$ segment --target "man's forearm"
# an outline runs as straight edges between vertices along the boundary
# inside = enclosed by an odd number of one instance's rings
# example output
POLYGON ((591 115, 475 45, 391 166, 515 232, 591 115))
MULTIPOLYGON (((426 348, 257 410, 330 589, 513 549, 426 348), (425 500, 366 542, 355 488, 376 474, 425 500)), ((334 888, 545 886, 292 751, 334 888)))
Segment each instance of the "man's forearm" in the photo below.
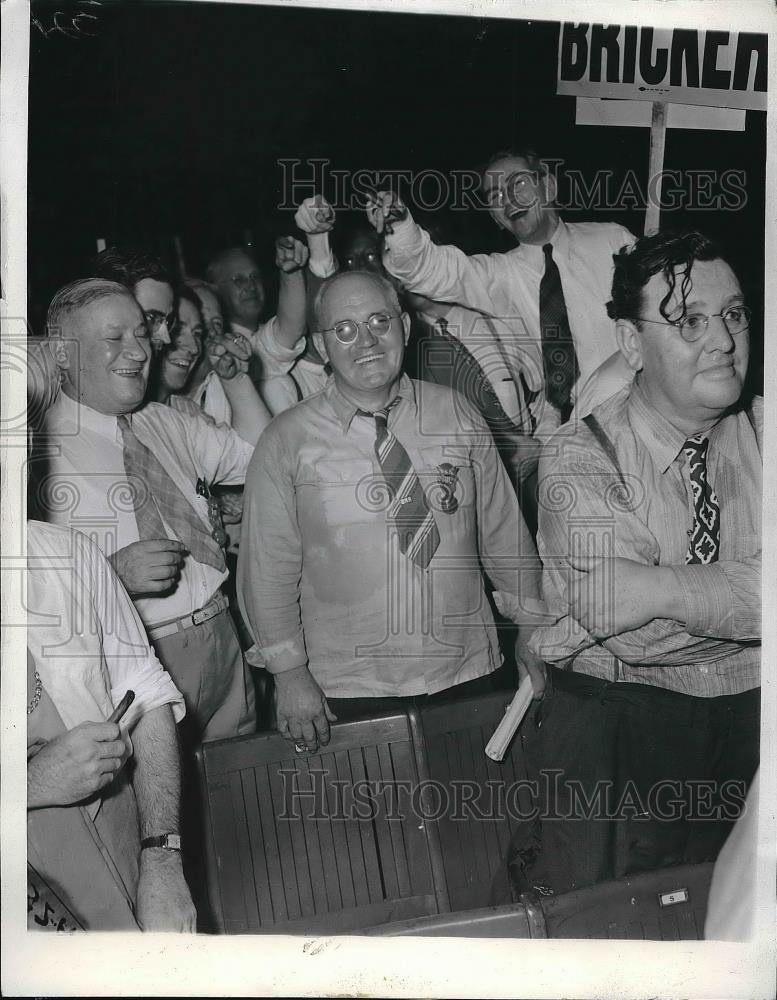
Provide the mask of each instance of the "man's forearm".
POLYGON ((221 378, 221 383, 232 410, 232 427, 242 439, 250 444, 255 445, 260 435, 271 419, 270 412, 258 393, 250 377, 243 373, 231 379, 221 378))
POLYGON ((140 719, 132 733, 136 765, 133 777, 133 785, 138 805, 141 838, 180 831, 181 766, 177 734, 171 707, 165 704, 147 713, 140 719))
POLYGON ((279 293, 277 313, 277 337, 280 344, 287 349, 293 349, 295 345, 304 334, 306 329, 306 292, 305 279, 303 270, 298 270, 291 273, 281 272, 279 278, 279 293))

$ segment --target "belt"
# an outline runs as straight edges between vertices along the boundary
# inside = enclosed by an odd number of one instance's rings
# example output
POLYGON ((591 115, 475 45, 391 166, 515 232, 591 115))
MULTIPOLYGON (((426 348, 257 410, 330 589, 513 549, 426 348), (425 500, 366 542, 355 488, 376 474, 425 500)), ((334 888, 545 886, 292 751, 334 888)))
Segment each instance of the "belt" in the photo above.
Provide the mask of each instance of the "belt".
POLYGON ((160 639, 176 633, 204 623, 220 614, 228 609, 228 600, 220 590, 206 605, 188 615, 152 626, 146 630, 150 640, 160 639))

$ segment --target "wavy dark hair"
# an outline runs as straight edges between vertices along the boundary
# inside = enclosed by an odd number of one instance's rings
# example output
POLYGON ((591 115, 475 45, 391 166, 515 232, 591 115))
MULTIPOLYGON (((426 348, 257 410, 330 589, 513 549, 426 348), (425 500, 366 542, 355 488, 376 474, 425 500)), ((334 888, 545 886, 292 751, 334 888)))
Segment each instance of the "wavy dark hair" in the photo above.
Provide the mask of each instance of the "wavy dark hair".
POLYGON ((682 233, 662 233, 640 239, 632 246, 623 248, 613 256, 614 266, 611 299, 607 304, 607 312, 611 319, 627 319, 637 323, 644 306, 642 291, 654 274, 663 273, 667 283, 667 293, 659 303, 659 311, 666 321, 682 321, 687 313, 686 304, 691 285, 691 270, 695 261, 708 261, 725 258, 717 244, 698 231, 682 233), (682 311, 680 315, 671 317, 668 308, 678 285, 682 311))
POLYGON ((132 290, 139 281, 147 278, 173 285, 171 277, 159 258, 143 250, 131 247, 119 248, 114 246, 101 251, 92 261, 93 276, 117 282, 132 290))

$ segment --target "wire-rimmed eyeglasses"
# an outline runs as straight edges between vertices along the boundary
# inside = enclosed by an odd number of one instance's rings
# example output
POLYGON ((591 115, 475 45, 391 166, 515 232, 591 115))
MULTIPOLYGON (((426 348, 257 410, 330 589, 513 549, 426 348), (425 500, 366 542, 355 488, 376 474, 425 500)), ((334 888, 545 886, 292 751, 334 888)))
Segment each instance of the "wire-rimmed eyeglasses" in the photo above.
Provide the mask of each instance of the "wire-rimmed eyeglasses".
POLYGON ((335 336, 340 343, 347 346, 353 343, 357 340, 360 328, 365 325, 374 336, 385 336, 391 328, 392 322, 396 315, 385 312, 377 312, 370 315, 366 321, 360 322, 348 319, 341 320, 332 327, 319 331, 320 333, 334 332, 335 336))
POLYGON ((686 315, 684 319, 671 322, 636 316, 635 320, 678 328, 681 337, 688 343, 695 343, 706 333, 710 320, 715 317, 720 317, 729 333, 733 336, 737 335, 748 329, 751 319, 751 311, 747 306, 737 305, 728 308, 720 313, 713 314, 693 313, 686 315))

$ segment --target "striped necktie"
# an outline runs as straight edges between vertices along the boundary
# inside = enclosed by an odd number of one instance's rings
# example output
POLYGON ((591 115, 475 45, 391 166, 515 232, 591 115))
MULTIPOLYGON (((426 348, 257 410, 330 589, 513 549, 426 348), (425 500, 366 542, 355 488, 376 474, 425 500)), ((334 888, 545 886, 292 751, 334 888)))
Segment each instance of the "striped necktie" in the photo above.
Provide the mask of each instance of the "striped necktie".
POLYGON ((552 256, 553 244, 547 243, 542 247, 545 258, 545 270, 540 282, 539 299, 539 310, 543 360, 547 398, 551 404, 561 411, 562 423, 567 420, 571 411, 571 390, 579 374, 577 358, 569 324, 559 269, 552 256))
POLYGON ((162 517, 195 560, 222 572, 227 570, 223 551, 205 527, 197 513, 154 454, 137 438, 126 416, 118 415, 117 422, 122 434, 124 466, 130 487, 140 540, 163 539, 168 537, 162 517))
POLYGON ((694 509, 694 524, 691 530, 689 548, 686 557, 686 564, 709 564, 717 561, 719 556, 720 532, 720 511, 718 499, 708 480, 706 459, 709 442, 707 438, 701 435, 697 435, 684 442, 683 451, 688 461, 689 477, 692 490, 694 509))
POLYGON ((398 533, 400 551, 423 570, 427 568, 440 542, 439 532, 432 513, 427 504, 423 488, 406 450, 388 427, 388 411, 400 400, 397 396, 388 406, 373 413, 359 410, 360 415, 374 418, 376 427, 375 453, 391 496, 387 517, 398 533))

